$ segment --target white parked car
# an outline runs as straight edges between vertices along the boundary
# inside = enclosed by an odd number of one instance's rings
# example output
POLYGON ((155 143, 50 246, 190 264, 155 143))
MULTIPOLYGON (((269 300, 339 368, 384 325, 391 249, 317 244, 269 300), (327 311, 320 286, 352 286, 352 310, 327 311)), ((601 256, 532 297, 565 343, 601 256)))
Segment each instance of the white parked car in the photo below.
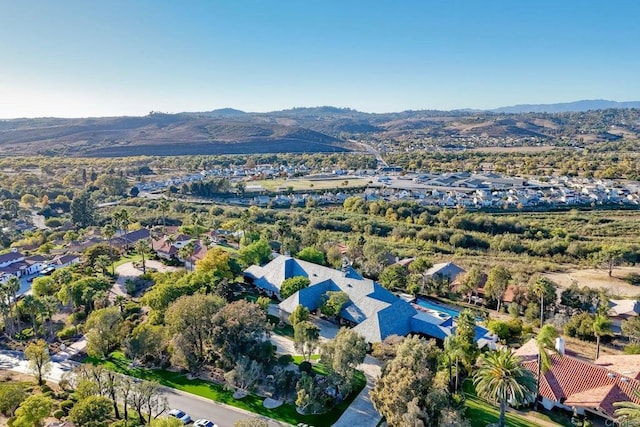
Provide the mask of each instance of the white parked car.
POLYGON ((205 419, 200 419, 196 421, 195 420, 194 427, 218 427, 217 424, 216 424, 209 420, 205 419))
POLYGON ((178 409, 173 409, 169 411, 168 415, 169 415, 176 418, 181 421, 185 425, 190 423, 192 421, 190 416, 182 411, 178 409))

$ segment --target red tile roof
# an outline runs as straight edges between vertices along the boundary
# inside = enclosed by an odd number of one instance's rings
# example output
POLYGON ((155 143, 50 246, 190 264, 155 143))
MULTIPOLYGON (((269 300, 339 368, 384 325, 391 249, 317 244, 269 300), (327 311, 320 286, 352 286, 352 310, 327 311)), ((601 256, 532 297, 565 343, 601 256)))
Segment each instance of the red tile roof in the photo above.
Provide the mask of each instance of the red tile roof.
MULTIPOLYGON (((613 405, 614 402, 629 401, 640 404, 640 399, 636 393, 640 392, 640 382, 632 377, 625 376, 601 366, 566 355, 562 356, 555 354, 551 354, 552 366, 544 375, 540 384, 540 395, 552 401, 559 402, 569 406, 576 406, 594 409, 602 412, 613 418, 616 409, 613 405)), ((531 355, 530 346, 526 345, 515 353, 522 357, 524 366, 537 375, 537 353, 531 355)))

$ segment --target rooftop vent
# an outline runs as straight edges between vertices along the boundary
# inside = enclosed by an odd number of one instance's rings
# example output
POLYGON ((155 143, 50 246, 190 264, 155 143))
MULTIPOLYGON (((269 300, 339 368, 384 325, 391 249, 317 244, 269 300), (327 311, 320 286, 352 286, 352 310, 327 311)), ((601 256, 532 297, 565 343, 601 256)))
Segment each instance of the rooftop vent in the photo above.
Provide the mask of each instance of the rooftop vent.
POLYGON ((616 377, 614 373, 609 372, 608 374, 607 372, 607 376, 610 378, 614 378, 616 377))
POLYGON ((620 381, 626 383, 630 382, 629 381, 629 378, 625 377, 620 377, 620 381))

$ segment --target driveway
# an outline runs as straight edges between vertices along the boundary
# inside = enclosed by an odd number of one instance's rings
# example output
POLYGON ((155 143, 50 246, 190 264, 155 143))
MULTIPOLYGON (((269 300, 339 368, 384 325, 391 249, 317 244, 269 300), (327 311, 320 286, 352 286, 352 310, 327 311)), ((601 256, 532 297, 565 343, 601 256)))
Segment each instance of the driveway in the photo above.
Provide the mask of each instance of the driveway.
MULTIPOLYGON (((133 266, 133 262, 128 262, 116 267, 116 273, 118 276, 116 282, 111 289, 111 295, 116 296, 120 295, 124 296, 128 296, 126 289, 126 281, 137 277, 143 274, 142 268, 137 268, 133 266)), ((145 264, 148 270, 150 268, 159 272, 176 271, 180 268, 178 267, 167 266, 156 260, 147 260, 145 264)))

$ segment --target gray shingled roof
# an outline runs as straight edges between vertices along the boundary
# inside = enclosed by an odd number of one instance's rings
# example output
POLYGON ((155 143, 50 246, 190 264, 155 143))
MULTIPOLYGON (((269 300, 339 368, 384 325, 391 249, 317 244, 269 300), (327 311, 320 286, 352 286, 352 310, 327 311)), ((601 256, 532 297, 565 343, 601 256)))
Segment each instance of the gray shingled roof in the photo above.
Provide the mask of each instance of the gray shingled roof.
POLYGON ((279 306, 281 310, 291 313, 299 303, 311 310, 318 308, 322 297, 327 291, 343 291, 350 297, 340 313, 341 317, 357 324, 354 330, 361 334, 368 342, 379 342, 391 335, 405 335, 411 332, 433 331, 435 337, 441 338, 447 334, 442 331, 448 327, 438 327, 442 320, 437 318, 429 319, 419 316, 417 310, 410 304, 396 296, 372 280, 363 278, 354 269, 337 270, 286 256, 280 256, 262 267, 253 265, 244 271, 245 275, 253 279, 255 285, 263 289, 278 293, 281 284, 285 279, 296 276, 309 277, 310 285, 281 302, 279 306))

